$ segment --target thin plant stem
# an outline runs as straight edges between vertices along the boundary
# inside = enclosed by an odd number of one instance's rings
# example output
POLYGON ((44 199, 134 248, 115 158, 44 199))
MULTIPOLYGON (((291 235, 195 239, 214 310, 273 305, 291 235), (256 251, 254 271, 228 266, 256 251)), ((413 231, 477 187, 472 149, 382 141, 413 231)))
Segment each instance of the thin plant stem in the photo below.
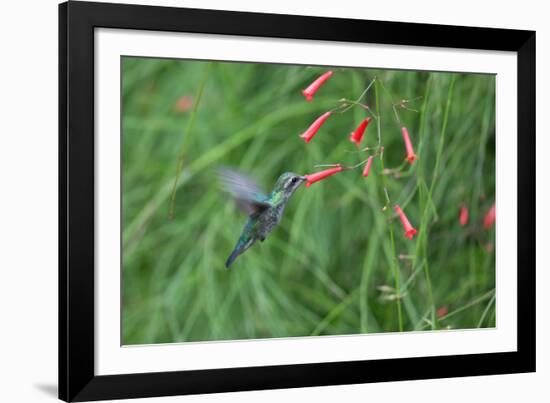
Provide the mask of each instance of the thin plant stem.
POLYGON ((378 119, 376 114, 372 112, 371 108, 367 105, 362 103, 349 100, 345 99, 339 101, 343 104, 339 106, 330 111, 342 114, 354 106, 359 106, 366 110, 374 119, 378 119), (341 109, 343 110, 338 110, 341 109))
POLYGON ((184 154, 187 150, 188 145, 195 119, 198 109, 212 64, 212 62, 208 62, 205 66, 202 79, 200 83, 195 102, 187 124, 187 126, 183 134, 183 138, 178 157, 175 177, 171 193, 170 207, 168 216, 170 220, 173 218, 177 188, 178 181, 179 182, 184 163, 184 154))
MULTIPOLYGON (((388 226, 389 228, 391 247, 391 263, 394 279, 394 286, 395 290, 399 290, 399 270, 397 266, 397 260, 394 235, 393 230, 393 224, 391 221, 388 226)), ((377 127, 378 147, 382 147, 381 142, 381 125, 380 108, 378 88, 379 79, 374 83, 375 97, 376 111, 378 118, 376 119, 377 127)), ((396 300, 398 316, 398 321, 399 331, 403 332, 403 317, 402 312, 401 299, 397 298, 396 300)), ((384 188, 384 192, 387 206, 391 206, 391 202, 387 190, 387 179, 385 175, 381 175, 384 188)), ((379 160, 380 160, 381 172, 385 170, 382 150, 379 160)))
POLYGON ((339 111, 339 113, 343 113, 350 109, 354 106, 356 105, 360 105, 366 109, 370 112, 370 110, 367 105, 360 104, 361 99, 365 96, 372 86, 372 85, 376 83, 377 79, 375 76, 371 81, 366 88, 355 101, 343 101, 352 105, 345 106, 342 111, 339 111))
MULTIPOLYGON (((428 252, 428 240, 427 231, 429 207, 432 203, 432 195, 438 175, 439 167, 442 154, 445 142, 446 132, 448 122, 448 118, 456 79, 456 75, 453 75, 451 81, 448 92, 441 131, 440 140, 437 151, 435 165, 433 171, 433 175, 424 209, 421 226, 423 230, 422 239, 422 251, 425 258, 428 252)), ((432 329, 436 329, 437 326, 435 310, 435 304, 433 294, 431 278, 428 260, 426 258, 424 265, 424 271, 429 300, 431 307, 431 323, 432 329)), ((426 93, 424 108, 428 97, 426 93)), ((425 109, 423 111, 425 114, 425 109)))
POLYGON ((390 92, 385 86, 381 80, 380 81, 380 85, 381 87, 389 98, 392 105, 392 109, 394 113, 396 120, 397 125, 400 126, 401 126, 401 120, 399 116, 395 107, 395 102, 394 104, 393 96, 390 92))
MULTIPOLYGON (((453 311, 448 313, 445 315, 439 318, 439 321, 443 321, 448 319, 486 300, 493 296, 495 292, 495 288, 486 293, 474 299, 468 303, 453 311)), ((429 320, 427 325, 422 326, 417 330, 423 330, 427 328, 427 326, 432 326, 429 320)))
POLYGON ((440 140, 437 151, 435 165, 433 171, 433 176, 432 181, 430 186, 429 195, 431 197, 434 188, 439 172, 439 167, 444 146, 445 142, 447 125, 448 125, 448 120, 454 88, 456 80, 456 74, 453 74, 451 80, 448 92, 445 109, 442 127, 441 131, 440 140))
POLYGON ((348 295, 337 305, 328 313, 325 317, 316 327, 311 334, 313 336, 320 335, 325 328, 337 317, 357 298, 359 293, 359 289, 355 289, 348 295))
POLYGON ((493 295, 494 295, 495 291, 494 289, 490 291, 475 299, 463 306, 441 317, 440 320, 445 320, 450 318, 463 311, 480 303, 484 301, 493 295))
MULTIPOLYGON (((436 310, 433 296, 431 276, 427 257, 427 251, 424 232, 425 232, 426 223, 424 221, 424 217, 422 217, 420 238, 416 247, 416 257, 414 260, 414 265, 416 266, 420 265, 423 271, 426 286, 428 294, 429 311, 431 319, 430 324, 434 331, 436 327, 436 310), (421 249, 424 256, 424 258, 419 264, 417 258, 420 254, 421 249)), ((432 81, 432 76, 430 73, 426 85, 425 94, 423 98, 423 103, 421 111, 419 132, 419 149, 422 150, 423 146, 423 141, 426 123, 426 112, 428 104, 429 94, 432 81)), ((424 165, 420 164, 417 168, 417 173, 420 182, 421 177, 424 182, 424 165)), ((419 181, 418 186, 422 186, 419 181)), ((426 205, 430 205, 429 204, 426 200, 426 205)))
POLYGON ((477 326, 479 328, 481 327, 488 313, 490 308, 493 304, 496 298, 496 293, 494 293, 492 297, 488 303, 482 314, 478 323, 477 326))

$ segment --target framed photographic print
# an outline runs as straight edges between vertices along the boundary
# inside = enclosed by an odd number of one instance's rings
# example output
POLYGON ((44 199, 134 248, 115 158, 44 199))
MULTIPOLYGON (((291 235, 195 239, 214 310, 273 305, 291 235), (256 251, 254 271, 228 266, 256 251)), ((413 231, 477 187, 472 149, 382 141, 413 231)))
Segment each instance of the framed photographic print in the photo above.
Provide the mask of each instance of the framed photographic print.
POLYGON ((526 372, 535 371, 535 32, 526 31, 69 1, 59 6, 60 237, 59 248, 59 398, 78 401, 526 372))

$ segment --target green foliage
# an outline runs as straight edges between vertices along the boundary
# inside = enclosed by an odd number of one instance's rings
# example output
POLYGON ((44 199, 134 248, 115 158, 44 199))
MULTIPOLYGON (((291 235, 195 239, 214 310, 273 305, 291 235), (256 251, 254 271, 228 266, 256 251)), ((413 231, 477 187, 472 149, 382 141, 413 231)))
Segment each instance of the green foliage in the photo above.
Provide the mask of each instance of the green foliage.
POLYGON ((320 89, 311 103, 306 102, 300 91, 327 69, 292 66, 211 62, 201 100, 191 125, 194 109, 175 105, 183 95, 195 100, 208 63, 204 62, 133 58, 124 58, 122 71, 123 189, 123 345, 188 341, 382 332, 495 326, 495 286, 494 231, 482 228, 483 216, 495 199, 495 76, 481 75, 335 68, 333 77, 320 89), (378 79, 363 100, 379 118, 368 127, 363 145, 376 147, 379 135, 384 148, 383 159, 375 158, 369 178, 361 177, 361 168, 340 173, 295 193, 281 222, 264 243, 255 245, 225 271, 224 265, 247 219, 219 190, 214 170, 219 166, 231 166, 253 175, 268 190, 281 172, 311 173, 318 169, 313 165, 339 162, 349 166, 368 158, 347 140, 350 132, 368 115, 358 106, 330 117, 309 145, 298 137, 318 115, 339 105, 340 98, 356 99, 374 77, 378 79), (405 154, 402 136, 391 107, 402 99, 411 99, 407 105, 419 112, 397 108, 403 125, 407 127, 419 158, 412 166, 403 162, 405 154), (419 233, 412 241, 404 237, 402 228, 391 207, 399 203, 419 233), (183 168, 177 184, 173 219, 169 221, 170 197, 179 160, 183 168), (470 222, 465 228, 458 225, 458 210, 463 203, 469 208, 470 222), (448 315, 436 314, 440 307, 448 308, 448 315))

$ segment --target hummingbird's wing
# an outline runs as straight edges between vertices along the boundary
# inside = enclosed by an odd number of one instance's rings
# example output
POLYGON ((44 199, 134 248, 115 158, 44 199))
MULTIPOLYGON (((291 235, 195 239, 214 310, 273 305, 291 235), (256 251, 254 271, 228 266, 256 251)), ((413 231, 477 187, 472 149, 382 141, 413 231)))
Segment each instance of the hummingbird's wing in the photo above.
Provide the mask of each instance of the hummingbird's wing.
POLYGON ((244 174, 229 168, 220 168, 218 171, 218 175, 223 189, 227 192, 232 195, 236 202, 238 207, 246 213, 250 215, 255 215, 270 207, 269 199, 265 193, 253 179, 244 174))

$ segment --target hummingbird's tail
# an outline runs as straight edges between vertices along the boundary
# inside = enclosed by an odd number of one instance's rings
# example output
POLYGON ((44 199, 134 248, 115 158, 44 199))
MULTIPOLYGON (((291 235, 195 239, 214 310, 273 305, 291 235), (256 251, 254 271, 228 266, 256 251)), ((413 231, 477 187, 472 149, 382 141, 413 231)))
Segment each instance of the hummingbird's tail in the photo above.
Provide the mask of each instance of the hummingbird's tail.
POLYGON ((228 269, 235 259, 239 256, 240 252, 238 249, 234 249, 233 251, 227 260, 225 264, 225 267, 228 269))
POLYGON ((230 266, 239 255, 243 253, 249 248, 251 247, 255 240, 253 239, 249 239, 244 245, 240 239, 239 241, 229 257, 226 262, 225 266, 228 270, 230 266))

